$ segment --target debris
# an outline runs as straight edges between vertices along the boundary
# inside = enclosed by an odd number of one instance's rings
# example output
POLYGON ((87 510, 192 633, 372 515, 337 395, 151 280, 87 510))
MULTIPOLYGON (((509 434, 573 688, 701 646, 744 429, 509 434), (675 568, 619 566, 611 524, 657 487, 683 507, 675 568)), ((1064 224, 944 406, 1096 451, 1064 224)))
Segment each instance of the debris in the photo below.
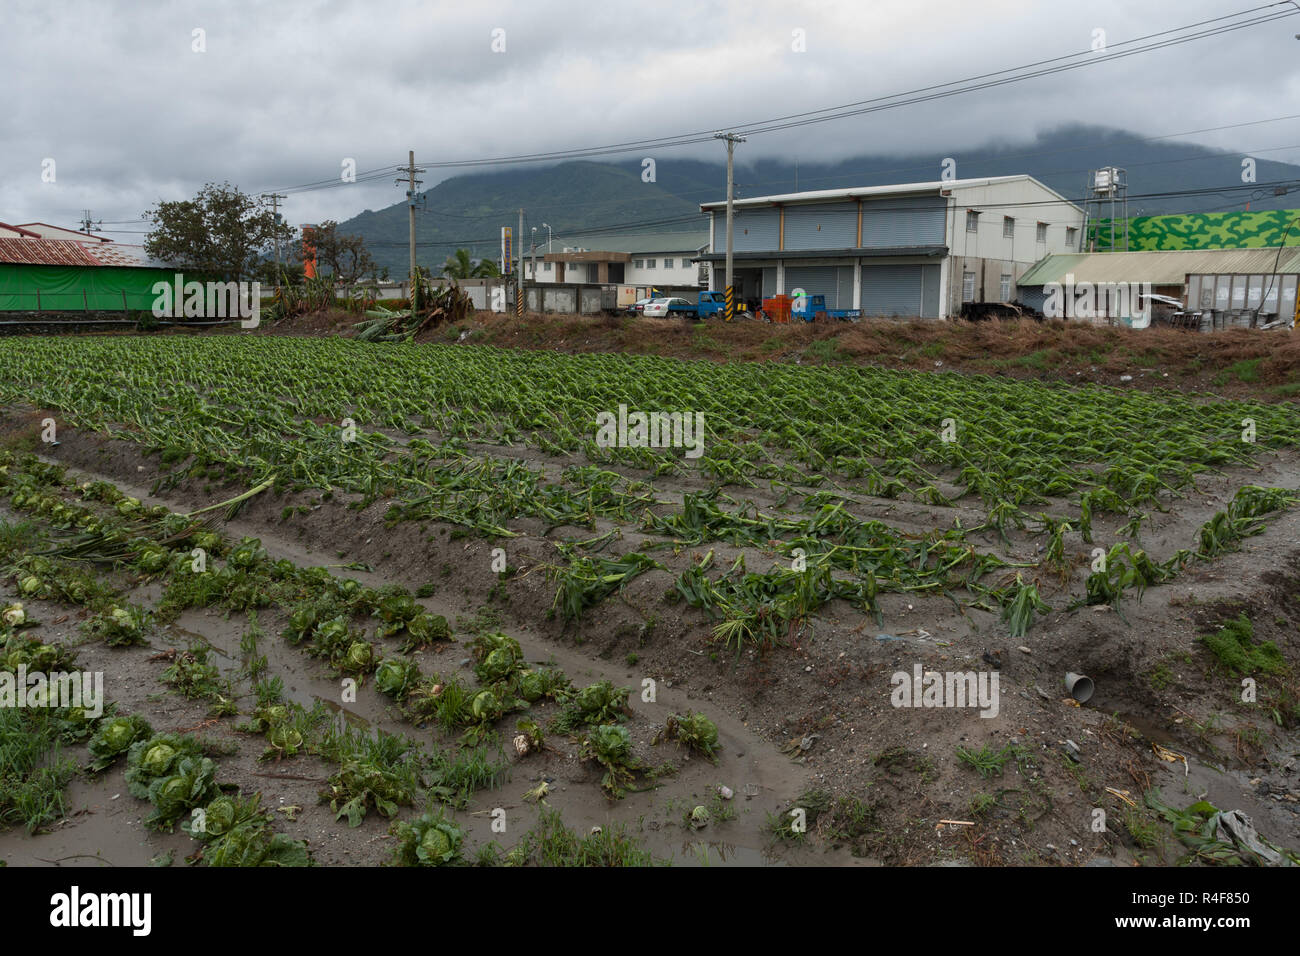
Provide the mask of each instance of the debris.
POLYGON ((549 794, 551 789, 549 783, 544 779, 538 786, 528 791, 523 795, 523 799, 535 801, 545 805, 546 802, 545 797, 549 794))
POLYGON ((1152 742, 1152 748, 1154 753, 1162 760, 1169 762, 1176 762, 1180 760, 1184 763, 1185 773, 1186 777, 1189 773, 1189 769, 1187 759, 1185 756, 1163 747, 1156 743, 1152 742))
POLYGON ((941 825, 949 825, 972 826, 976 825, 974 821, 967 821, 944 819, 942 819, 937 822, 941 825))
POLYGON ((1074 741, 1067 739, 1064 742, 1064 750, 1069 758, 1076 762, 1082 762, 1082 756, 1080 748, 1074 741))
POLYGON ((734 795, 733 791, 725 785, 718 788, 718 793, 723 800, 731 800, 734 795))
POLYGON ((1020 645, 1017 649, 1021 652, 1027 654, 1033 654, 1032 650, 1028 646, 1020 645))
POLYGON ((1125 790, 1120 790, 1110 787, 1104 787, 1106 791, 1117 797, 1132 807, 1136 809, 1138 804, 1129 797, 1129 791, 1125 790))

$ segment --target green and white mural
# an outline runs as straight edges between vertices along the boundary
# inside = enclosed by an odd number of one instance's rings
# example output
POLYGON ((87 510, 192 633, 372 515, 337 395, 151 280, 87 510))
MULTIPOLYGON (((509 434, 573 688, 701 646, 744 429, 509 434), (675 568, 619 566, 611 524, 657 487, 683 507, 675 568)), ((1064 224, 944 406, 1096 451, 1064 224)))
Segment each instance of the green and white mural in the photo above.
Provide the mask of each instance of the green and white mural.
MULTIPOLYGON (((1300 209, 1168 215, 1130 218, 1128 248, 1132 251, 1152 251, 1251 248, 1300 245, 1300 209)), ((1102 219, 1090 224, 1089 230, 1097 239, 1095 248, 1099 251, 1111 251, 1111 219, 1102 219)), ((1116 222, 1115 243, 1118 249, 1123 249, 1121 223, 1116 222)))

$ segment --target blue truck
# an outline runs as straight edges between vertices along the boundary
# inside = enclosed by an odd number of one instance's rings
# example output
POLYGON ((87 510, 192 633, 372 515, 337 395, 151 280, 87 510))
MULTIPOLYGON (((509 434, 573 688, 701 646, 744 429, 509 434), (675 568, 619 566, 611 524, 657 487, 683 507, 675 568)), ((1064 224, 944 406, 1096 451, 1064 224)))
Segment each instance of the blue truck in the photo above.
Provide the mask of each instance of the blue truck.
POLYGON ((791 318, 811 322, 815 319, 852 320, 861 318, 863 312, 859 309, 825 309, 825 296, 821 294, 796 296, 792 301, 790 310, 791 318))
POLYGON ((668 315, 691 316, 701 319, 712 317, 725 317, 725 294, 720 291, 700 291, 698 303, 690 303, 684 300, 671 302, 668 308, 668 315))

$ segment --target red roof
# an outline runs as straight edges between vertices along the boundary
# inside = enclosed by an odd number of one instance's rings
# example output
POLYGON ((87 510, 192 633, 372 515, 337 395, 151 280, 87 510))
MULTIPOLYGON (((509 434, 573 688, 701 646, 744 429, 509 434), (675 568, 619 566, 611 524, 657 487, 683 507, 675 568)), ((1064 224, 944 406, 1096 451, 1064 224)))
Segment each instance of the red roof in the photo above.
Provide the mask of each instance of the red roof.
POLYGON ((0 238, 0 263, 17 264, 96 266, 101 264, 86 251, 79 242, 71 240, 51 240, 36 238, 0 238))
POLYGON ((169 268, 166 263, 150 259, 143 246, 117 243, 102 243, 92 239, 79 240, 30 238, 0 238, 0 264, 19 264, 99 267, 104 266, 157 268, 169 268))

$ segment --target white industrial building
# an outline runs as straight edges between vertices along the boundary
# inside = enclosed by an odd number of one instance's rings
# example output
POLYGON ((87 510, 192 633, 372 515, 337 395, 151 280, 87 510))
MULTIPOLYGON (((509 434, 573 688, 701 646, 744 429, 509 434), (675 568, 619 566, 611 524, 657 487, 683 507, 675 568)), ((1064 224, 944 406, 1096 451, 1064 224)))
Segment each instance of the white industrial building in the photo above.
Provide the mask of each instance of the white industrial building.
MULTIPOLYGON (((1015 301, 1019 277, 1048 254, 1080 251, 1085 211, 1029 175, 1009 176, 803 192, 734 200, 733 279, 739 300, 757 304, 761 299, 782 294, 825 295, 827 309, 862 309, 865 315, 945 318, 959 314, 964 303, 1015 301)), ((701 210, 710 215, 709 252, 699 258, 712 266, 711 289, 721 290, 725 284, 726 200, 701 204, 701 210)))

